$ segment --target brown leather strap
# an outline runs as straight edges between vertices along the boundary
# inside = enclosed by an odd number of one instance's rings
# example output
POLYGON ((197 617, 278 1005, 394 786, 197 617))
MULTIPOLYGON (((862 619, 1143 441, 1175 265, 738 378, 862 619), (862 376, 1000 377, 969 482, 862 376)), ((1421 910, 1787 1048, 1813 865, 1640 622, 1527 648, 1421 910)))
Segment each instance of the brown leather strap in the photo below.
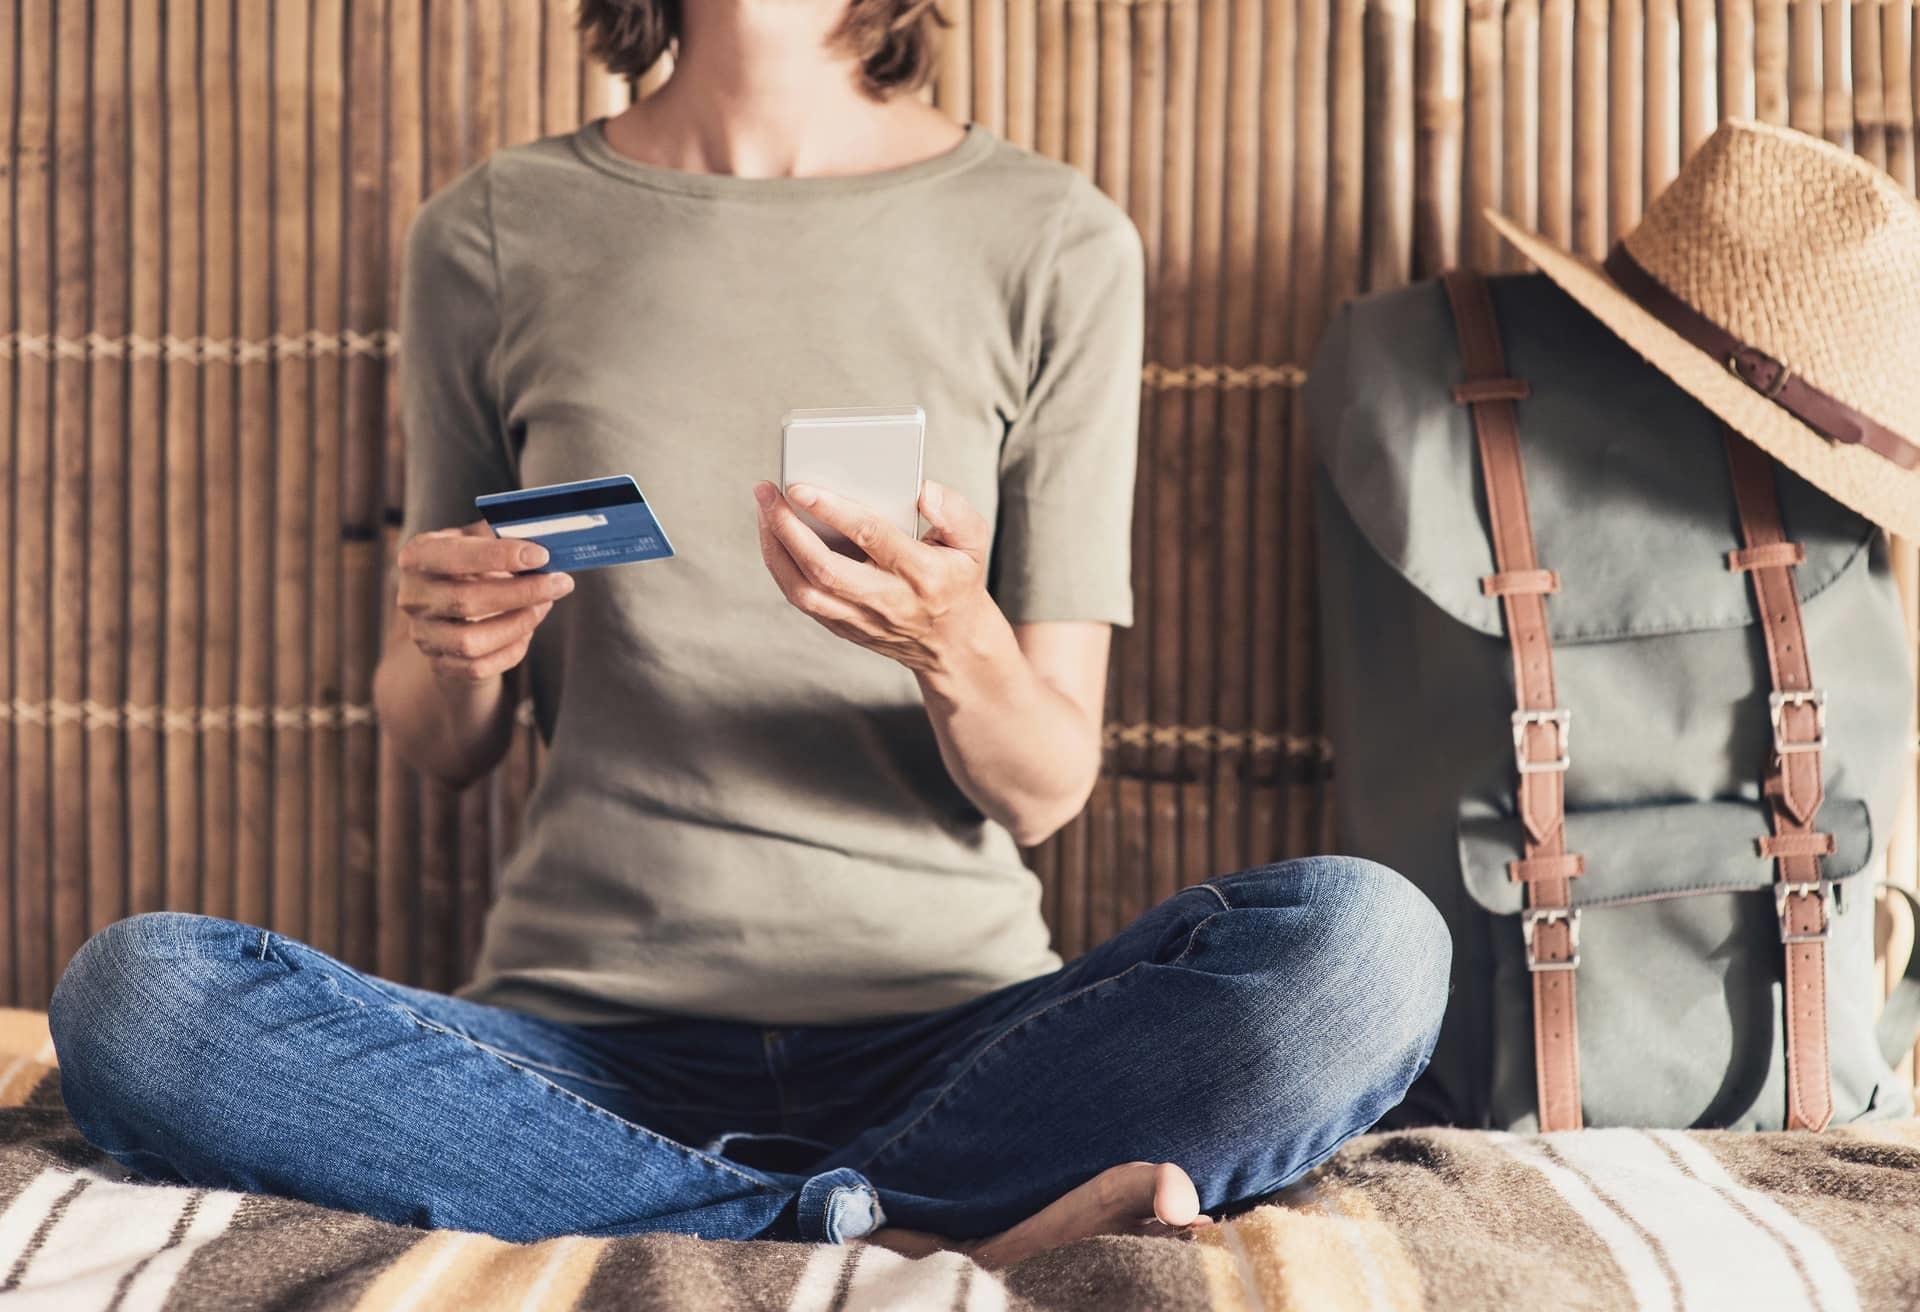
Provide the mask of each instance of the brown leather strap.
POLYGON ((1775 858, 1794 856, 1831 856, 1836 849, 1834 834, 1829 833, 1807 832, 1786 832, 1762 837, 1756 841, 1756 847, 1762 857, 1775 858))
POLYGON ((1555 856, 1539 856, 1508 863, 1509 879, 1514 882, 1530 882, 1549 879, 1568 880, 1585 874, 1584 856, 1576 854, 1562 854, 1555 856))
POLYGON ((1777 566, 1795 566, 1804 562, 1805 552, 1801 544, 1790 542, 1779 542, 1756 548, 1735 550, 1726 554, 1729 568, 1738 572, 1777 566))
POLYGON ((1615 245, 1603 264, 1605 273, 1634 301, 1687 341, 1718 360, 1745 383, 1831 441, 1843 444, 1859 444, 1906 470, 1920 467, 1920 446, 1793 373, 1789 365, 1744 342, 1682 300, 1638 263, 1623 245, 1615 245))
MULTIPOLYGON (((1544 1132, 1581 1127, 1575 993, 1579 913, 1571 907, 1571 868, 1557 865, 1565 853, 1563 781, 1567 763, 1569 713, 1557 704, 1543 588, 1498 588, 1513 656, 1517 709, 1513 716, 1518 810, 1524 828, 1522 868, 1541 861, 1545 877, 1526 879, 1523 939, 1533 983, 1536 1072, 1540 1125, 1544 1132)), ((1455 320, 1467 381, 1454 391, 1457 400, 1471 408, 1485 489, 1497 572, 1490 579, 1540 575, 1531 529, 1514 401, 1527 395, 1525 383, 1508 377, 1492 301, 1484 279, 1476 273, 1457 271, 1446 276, 1445 285, 1455 320)))
POLYGON ((1481 589, 1484 595, 1497 596, 1528 593, 1541 594, 1558 593, 1561 583, 1556 571, 1536 569, 1512 573, 1497 573, 1485 576, 1481 579, 1481 589))
MULTIPOLYGON (((1832 850, 1832 836, 1816 833, 1812 825, 1823 798, 1821 749, 1824 744, 1824 696, 1813 687, 1793 567, 1784 563, 1752 565, 1748 570, 1765 640, 1771 675, 1770 713, 1774 746, 1764 788, 1775 834, 1760 850, 1777 861, 1776 900, 1783 944, 1789 1129, 1821 1130, 1832 1115, 1824 952, 1828 921, 1828 885, 1822 881, 1821 855, 1832 850)), ((1729 429, 1726 444, 1742 534, 1749 556, 1786 543, 1770 457, 1729 429)))

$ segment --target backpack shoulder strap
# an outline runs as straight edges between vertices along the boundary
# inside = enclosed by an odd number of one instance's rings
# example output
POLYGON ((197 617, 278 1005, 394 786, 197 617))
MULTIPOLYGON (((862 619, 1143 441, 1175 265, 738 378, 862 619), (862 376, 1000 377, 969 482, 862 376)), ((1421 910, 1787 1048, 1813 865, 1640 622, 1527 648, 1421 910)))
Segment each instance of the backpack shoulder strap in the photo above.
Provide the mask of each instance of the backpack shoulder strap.
POLYGON ((1764 784, 1774 835, 1762 840, 1761 852, 1777 861, 1775 897, 1785 961, 1784 974, 1789 1129, 1823 1130, 1832 1117, 1825 960, 1831 883, 1822 877, 1821 854, 1832 850, 1832 839, 1813 828, 1824 794, 1820 754, 1825 742, 1825 693, 1813 686, 1793 568, 1804 556, 1798 545, 1787 541, 1777 495, 1771 458, 1729 428, 1725 440, 1744 548, 1728 554, 1729 568, 1749 575, 1765 641, 1772 686, 1769 703, 1774 748, 1764 784))
POLYGON ((1540 567, 1531 530, 1515 403, 1529 394, 1525 382, 1508 377, 1494 308, 1485 279, 1477 273, 1456 270, 1444 279, 1458 335, 1467 380, 1454 389, 1454 400, 1469 408, 1475 429, 1497 571, 1481 581, 1483 593, 1500 597, 1513 659, 1517 707, 1511 716, 1517 778, 1517 807, 1524 829, 1523 859, 1509 864, 1509 875, 1526 886, 1521 927, 1533 989, 1536 1075, 1540 1125, 1543 1132, 1576 1129, 1582 1126, 1575 999, 1579 913, 1571 904, 1571 880, 1584 870, 1582 858, 1565 852, 1564 776, 1569 764, 1570 711, 1558 705, 1544 598, 1559 589, 1558 574, 1540 567))

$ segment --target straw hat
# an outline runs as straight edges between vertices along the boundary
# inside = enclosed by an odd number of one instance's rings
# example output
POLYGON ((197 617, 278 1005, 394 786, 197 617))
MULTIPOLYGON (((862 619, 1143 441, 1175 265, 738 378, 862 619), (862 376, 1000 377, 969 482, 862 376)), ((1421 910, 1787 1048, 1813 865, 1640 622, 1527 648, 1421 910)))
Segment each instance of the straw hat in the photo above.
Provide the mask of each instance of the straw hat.
POLYGON ((1508 241, 1629 345, 1748 439, 1828 494, 1898 534, 1920 538, 1920 205, 1877 168, 1826 142, 1779 127, 1731 120, 1705 142, 1603 265, 1595 265, 1489 211, 1487 217, 1508 241))

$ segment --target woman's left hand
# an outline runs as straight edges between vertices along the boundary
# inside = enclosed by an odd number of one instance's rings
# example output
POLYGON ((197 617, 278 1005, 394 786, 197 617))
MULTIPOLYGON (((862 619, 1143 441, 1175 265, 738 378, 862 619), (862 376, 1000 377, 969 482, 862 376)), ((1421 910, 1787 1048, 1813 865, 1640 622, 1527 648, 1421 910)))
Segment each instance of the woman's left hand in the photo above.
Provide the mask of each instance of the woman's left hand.
POLYGON ((932 528, 919 542, 852 502, 820 489, 799 485, 788 490, 793 503, 849 539, 867 558, 859 561, 833 551, 796 513, 772 482, 760 482, 755 488, 763 560, 787 600, 833 633, 924 674, 946 666, 982 616, 996 609, 985 587, 992 528, 958 493, 930 481, 922 485, 919 509, 932 528))

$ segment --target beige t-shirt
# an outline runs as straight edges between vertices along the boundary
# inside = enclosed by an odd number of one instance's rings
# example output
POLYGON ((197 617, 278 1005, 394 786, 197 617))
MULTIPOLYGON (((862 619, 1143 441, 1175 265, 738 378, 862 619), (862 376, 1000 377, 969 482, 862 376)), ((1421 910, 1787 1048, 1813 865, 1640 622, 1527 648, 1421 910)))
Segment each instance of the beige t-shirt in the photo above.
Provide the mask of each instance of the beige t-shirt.
POLYGON ((527 811, 524 840, 505 865, 469 998, 583 1022, 667 1013, 789 1024, 848 1022, 937 1009, 1056 968, 1032 879, 1007 831, 981 817, 945 771, 912 674, 832 634, 786 604, 760 558, 751 484, 779 476, 781 416, 791 408, 919 404, 927 413, 925 476, 958 489, 997 525, 989 587, 1010 621, 1131 622, 1130 529, 1142 336, 1142 257, 1127 217, 1078 174, 974 128, 946 155, 889 172, 847 178, 756 180, 654 169, 614 152, 597 125, 498 153, 427 202, 409 238, 402 327, 408 534, 473 521, 478 494, 618 473, 635 477, 679 553, 673 559, 584 572, 539 630, 528 662, 537 722, 551 749, 527 811))

